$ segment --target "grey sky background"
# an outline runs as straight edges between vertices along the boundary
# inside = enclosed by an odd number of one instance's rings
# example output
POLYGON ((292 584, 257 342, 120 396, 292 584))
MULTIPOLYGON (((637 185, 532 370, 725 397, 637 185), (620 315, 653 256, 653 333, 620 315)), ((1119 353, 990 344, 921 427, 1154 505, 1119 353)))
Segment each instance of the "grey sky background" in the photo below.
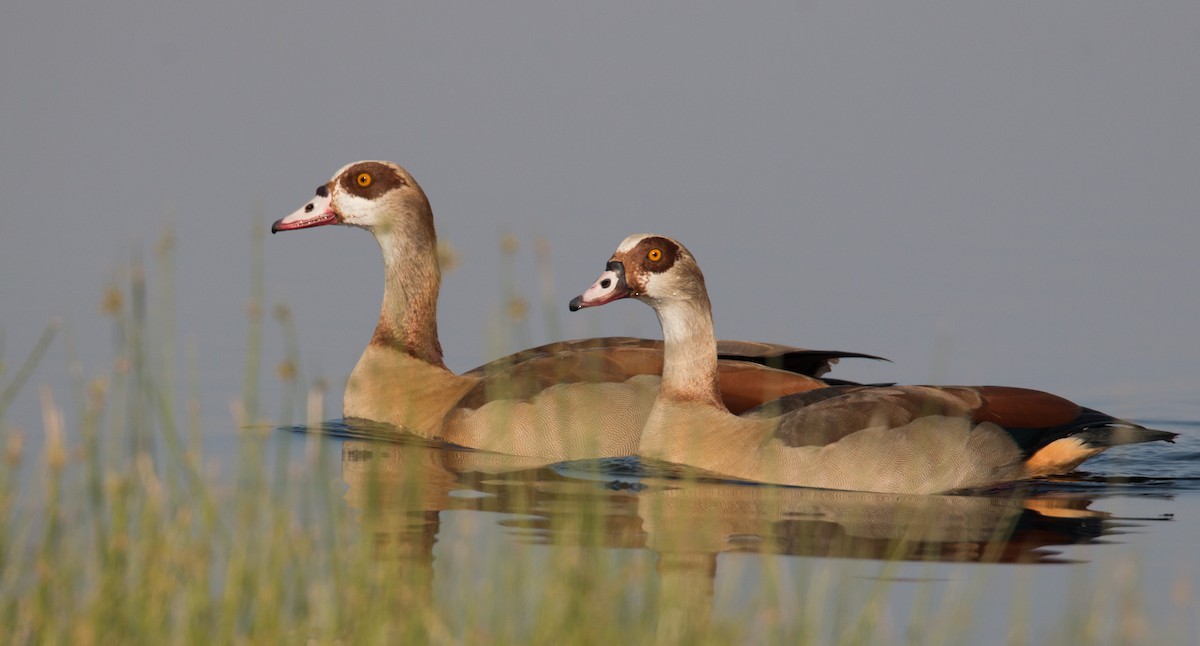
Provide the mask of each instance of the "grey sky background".
MULTIPOLYGON (((838 374, 847 378, 1022 385, 1046 389, 1125 415, 1197 417, 1200 314, 1200 2, 1087 2, 571 3, 159 3, 6 3, 0 10, 0 170, 4 231, 0 239, 0 324, 10 365, 27 351, 48 319, 63 316, 91 373, 105 370, 111 353, 111 327, 97 311, 105 286, 121 277, 135 249, 149 250, 170 223, 178 240, 177 294, 180 334, 200 347, 203 385, 223 419, 227 396, 240 390, 252 218, 269 222, 297 208, 342 164, 369 157, 394 160, 409 168, 431 198, 440 236, 456 249, 462 264, 444 279, 439 322, 449 364, 462 371, 493 357, 485 327, 502 306, 500 234, 510 230, 522 242, 513 277, 532 303, 530 343, 550 341, 529 243, 538 235, 550 241, 561 335, 660 334, 650 308, 631 302, 568 315, 565 302, 593 282, 615 245, 630 232, 652 231, 680 238, 706 270, 719 335, 882 354, 894 364, 847 364, 838 374)), ((340 381, 352 367, 375 324, 382 284, 379 250, 364 231, 327 227, 266 240, 267 301, 293 307, 307 370, 340 381)), ((66 349, 60 344, 38 377, 64 384, 66 349)), ((267 347, 267 366, 281 356, 274 338, 267 347)), ((37 410, 32 389, 21 410, 37 410)))

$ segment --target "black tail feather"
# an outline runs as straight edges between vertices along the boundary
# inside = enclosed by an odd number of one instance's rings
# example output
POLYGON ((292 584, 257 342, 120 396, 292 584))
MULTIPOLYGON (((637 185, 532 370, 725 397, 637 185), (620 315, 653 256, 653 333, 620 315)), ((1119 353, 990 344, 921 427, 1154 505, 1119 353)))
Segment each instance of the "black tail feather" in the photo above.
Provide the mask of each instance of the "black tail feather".
POLYGON ((890 361, 885 358, 869 354, 852 352, 813 350, 797 350, 780 354, 765 356, 750 356, 734 354, 719 354, 719 359, 735 360, 756 363, 769 367, 811 376, 819 377, 829 371, 831 363, 836 363, 838 359, 849 358, 859 358, 883 361, 890 361))
POLYGON ((1031 455, 1054 441, 1068 437, 1076 438, 1092 448, 1106 448, 1114 446, 1156 441, 1174 442, 1177 433, 1147 428, 1135 423, 1114 417, 1093 409, 1083 408, 1081 414, 1070 422, 1059 426, 1047 428, 1006 428, 1026 455, 1031 455))

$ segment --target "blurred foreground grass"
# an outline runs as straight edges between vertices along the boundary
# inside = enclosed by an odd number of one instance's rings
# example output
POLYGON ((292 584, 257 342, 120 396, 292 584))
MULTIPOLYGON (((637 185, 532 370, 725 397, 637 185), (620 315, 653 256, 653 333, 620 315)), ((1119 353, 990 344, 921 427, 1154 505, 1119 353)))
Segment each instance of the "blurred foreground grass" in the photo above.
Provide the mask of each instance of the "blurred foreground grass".
MULTIPOLYGON (((392 463, 384 474, 374 460, 356 479, 351 506, 345 503, 347 483, 333 467, 341 456, 324 455, 338 444, 314 433, 303 440, 303 456, 286 453, 299 442, 271 442, 271 433, 287 433, 261 421, 258 385, 263 312, 262 227, 256 229, 243 392, 231 409, 240 436, 233 476, 216 477, 205 461, 202 424, 195 378, 197 350, 189 347, 182 375, 175 365, 172 239, 167 235, 155 251, 156 285, 150 285, 146 268, 135 259, 127 284, 110 286, 100 305, 115 327, 112 369, 91 377, 77 362, 70 365, 67 396, 27 381, 56 334, 52 325, 16 371, 0 370, 0 446, 5 447, 0 482, 0 638, 5 644, 242 643, 610 642, 651 636, 656 627, 648 610, 632 602, 653 570, 640 563, 615 568, 602 551, 583 551, 587 541, 537 557, 497 559, 504 571, 469 574, 472 595, 458 603, 439 603, 432 586, 432 549, 437 522, 418 510, 409 522, 384 511, 400 498, 415 501, 428 493, 423 462, 392 463), (8 425, 3 413, 19 392, 40 398, 44 438, 41 455, 30 455, 25 446, 29 431, 8 425), (530 567, 560 585, 515 596, 530 567), (490 603, 488 598, 514 600, 530 601, 528 613, 514 612, 511 603, 490 603), (415 534, 419 540, 388 547, 387 536, 415 534)), ((276 376, 295 387, 285 393, 280 420, 286 423, 294 408, 305 408, 313 429, 321 426, 320 392, 303 397, 297 344, 286 308, 275 309, 289 355, 280 363, 276 376)), ((588 533, 586 503, 572 535, 588 533)))
MULTIPOLYGON (((891 643, 959 643, 973 620, 973 604, 984 581, 969 582, 960 596, 914 598, 908 629, 898 632, 883 605, 895 566, 885 560, 873 571, 878 581, 864 598, 844 591, 834 558, 809 568, 800 580, 777 574, 772 565, 781 546, 756 545, 758 567, 747 587, 767 610, 742 617, 712 613, 717 554, 741 533, 723 527, 716 507, 731 504, 727 496, 712 503, 687 483, 652 496, 629 491, 582 495, 597 488, 541 475, 488 475, 487 467, 451 470, 446 461, 472 458, 425 447, 345 441, 339 455, 326 455, 337 443, 312 432, 297 441, 270 441, 285 430, 258 423, 263 301, 261 227, 256 231, 243 392, 233 407, 234 424, 241 429, 233 476, 215 477, 206 464, 200 415, 192 347, 181 372, 175 367, 172 243, 168 236, 156 251, 154 289, 136 262, 127 284, 109 289, 102 306, 116 328, 113 368, 93 377, 72 365, 67 396, 26 381, 55 335, 53 325, 17 369, 0 371, 0 444, 4 451, 0 482, 0 639, 9 644, 224 643, 891 643), (41 400, 44 440, 40 456, 24 448, 25 432, 7 425, 3 412, 20 390, 41 400), (492 497, 447 511, 467 470, 492 497), (497 531, 438 532, 477 523, 497 531), (503 511, 502 522, 478 520, 488 511, 503 511), (718 536, 719 545, 697 547, 707 535, 718 536), (435 585, 434 556, 443 564, 435 585)), ((1107 597, 1082 594, 1065 608, 1063 626, 1048 641, 1122 643, 1143 641, 1163 632, 1148 624, 1137 598, 1138 577, 1126 573, 1107 597)), ((285 425, 298 408, 316 429, 322 420, 319 388, 305 396, 297 344, 286 309, 275 309, 288 353, 276 372, 288 385, 279 422, 285 425)), ((1013 632, 995 640, 1022 643, 1027 601, 1012 604, 1013 632)), ((736 488, 759 506, 774 504, 770 488, 736 488)), ((885 552, 913 559, 899 544, 885 552)), ((1187 636, 1170 627, 1171 641, 1187 636)))

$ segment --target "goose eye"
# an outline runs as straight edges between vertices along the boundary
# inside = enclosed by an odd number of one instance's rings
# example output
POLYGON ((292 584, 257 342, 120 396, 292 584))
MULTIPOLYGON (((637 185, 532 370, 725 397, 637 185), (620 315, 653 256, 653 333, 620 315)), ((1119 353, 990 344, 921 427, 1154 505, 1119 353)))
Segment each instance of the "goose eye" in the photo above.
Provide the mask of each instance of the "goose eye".
POLYGON ((650 261, 655 262, 661 260, 663 254, 661 250, 656 248, 649 251, 647 257, 650 261))
POLYGON ((366 172, 361 172, 356 177, 356 181, 357 185, 364 188, 369 187, 372 183, 372 176, 366 172))

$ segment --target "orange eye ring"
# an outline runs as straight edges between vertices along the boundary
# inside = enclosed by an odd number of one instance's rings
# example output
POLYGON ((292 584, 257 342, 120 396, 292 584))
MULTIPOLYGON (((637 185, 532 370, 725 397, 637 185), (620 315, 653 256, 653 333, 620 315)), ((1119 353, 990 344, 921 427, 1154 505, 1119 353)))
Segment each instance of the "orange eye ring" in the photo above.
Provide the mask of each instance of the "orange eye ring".
POLYGON ((356 176, 356 180, 357 185, 364 188, 369 187, 372 183, 372 177, 369 173, 365 172, 361 172, 356 176))
POLYGON ((661 250, 656 248, 649 251, 647 257, 650 261, 655 262, 661 260, 663 255, 661 250))

